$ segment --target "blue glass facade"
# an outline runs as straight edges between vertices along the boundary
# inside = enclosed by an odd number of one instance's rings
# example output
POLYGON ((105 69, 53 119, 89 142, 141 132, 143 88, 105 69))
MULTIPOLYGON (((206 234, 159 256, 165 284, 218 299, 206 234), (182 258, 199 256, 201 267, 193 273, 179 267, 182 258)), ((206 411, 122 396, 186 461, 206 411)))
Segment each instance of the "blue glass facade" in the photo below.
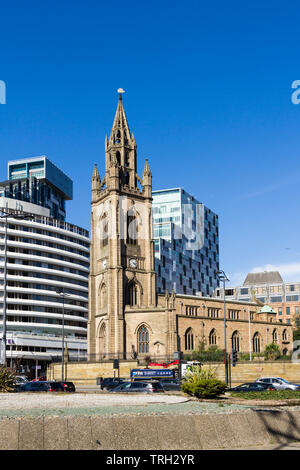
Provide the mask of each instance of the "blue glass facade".
POLYGON ((214 291, 218 284, 216 273, 219 269, 219 245, 218 216, 181 188, 153 191, 153 235, 155 247, 155 267, 157 275, 157 288, 159 293, 167 290, 182 294, 212 296, 214 291))

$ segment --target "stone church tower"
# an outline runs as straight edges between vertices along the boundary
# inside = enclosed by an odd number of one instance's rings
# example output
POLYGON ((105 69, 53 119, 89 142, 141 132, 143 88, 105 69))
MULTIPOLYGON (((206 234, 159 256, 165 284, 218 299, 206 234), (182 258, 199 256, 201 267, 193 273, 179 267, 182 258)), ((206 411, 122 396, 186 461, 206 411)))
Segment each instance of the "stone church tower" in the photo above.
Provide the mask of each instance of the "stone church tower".
MULTIPOLYGON (((120 92, 119 100, 110 137, 105 139, 105 171, 101 180, 96 164, 92 176, 91 236, 89 295, 88 346, 89 362, 96 362, 115 358, 124 359, 142 359, 149 355, 156 362, 173 360, 175 352, 182 351, 186 354, 190 354, 201 345, 224 347, 224 299, 175 294, 167 291, 163 294, 156 294, 156 277, 154 263, 154 249, 152 237, 152 177, 147 159, 141 179, 137 171, 137 148, 135 138, 129 129, 120 92)), ((274 321, 274 312, 265 314, 254 298, 250 302, 232 301, 226 302, 226 332, 228 348, 249 352, 249 343, 253 344, 253 352, 259 352, 269 340, 268 332, 272 326, 272 334, 277 340, 281 350, 288 351, 292 346, 292 330, 290 325, 274 321), (249 319, 251 319, 251 339, 249 331, 249 319)))
POLYGON ((92 179, 91 247, 90 271, 88 342, 90 355, 99 358, 126 358, 134 348, 134 344, 127 344, 126 312, 148 311, 156 308, 156 281, 154 263, 154 250, 152 238, 152 177, 147 159, 141 179, 137 172, 137 147, 135 139, 129 128, 123 105, 122 94, 119 92, 119 100, 110 137, 105 139, 105 173, 102 181, 95 163, 92 179))

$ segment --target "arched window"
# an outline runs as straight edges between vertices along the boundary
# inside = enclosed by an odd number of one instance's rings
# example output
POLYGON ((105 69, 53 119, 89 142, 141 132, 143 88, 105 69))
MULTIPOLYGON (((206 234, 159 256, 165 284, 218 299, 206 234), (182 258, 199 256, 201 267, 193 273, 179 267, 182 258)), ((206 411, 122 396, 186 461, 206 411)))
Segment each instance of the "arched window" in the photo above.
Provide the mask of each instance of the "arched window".
POLYGON ((140 290, 138 286, 135 282, 131 282, 128 287, 127 292, 127 297, 126 304, 129 305, 133 306, 141 304, 140 303, 140 290))
POLYGON ((214 329, 212 329, 209 334, 209 345, 216 345, 217 343, 217 339, 216 330, 214 329))
POLYGON ((138 329, 137 338, 138 345, 137 349, 140 354, 149 353, 149 334, 148 330, 145 325, 143 325, 138 329))
POLYGON ((194 348, 194 336, 192 328, 188 328, 185 333, 185 350, 193 350, 194 348))
POLYGON ((233 335, 232 333, 232 339, 231 337, 232 343, 232 350, 240 351, 240 340, 238 331, 234 331, 233 335))
POLYGON ((106 352, 106 324, 104 323, 101 324, 99 335, 99 352, 101 356, 104 356, 106 352))
POLYGON ((256 332, 253 337, 253 352, 256 353, 260 353, 261 351, 261 341, 260 334, 257 332, 256 332))
POLYGON ((272 341, 275 345, 276 343, 277 345, 278 339, 277 329, 274 329, 272 333, 272 341))
POLYGON ((121 156, 119 151, 117 151, 116 154, 116 159, 119 165, 120 165, 121 161, 121 156))
POLYGON ((288 330, 284 329, 282 335, 282 339, 283 341, 287 341, 288 339, 287 331, 288 330))
POLYGON ((137 223, 137 219, 135 215, 132 215, 128 214, 127 217, 127 243, 132 245, 136 245, 137 243, 137 234, 138 228, 137 223))
POLYGON ((108 227, 108 218, 106 213, 105 212, 101 218, 100 225, 100 236, 101 238, 102 246, 104 246, 108 245, 108 234, 109 236, 108 227))
POLYGON ((100 288, 99 293, 99 307, 102 308, 106 306, 107 304, 107 292, 106 285, 107 284, 103 283, 100 288))

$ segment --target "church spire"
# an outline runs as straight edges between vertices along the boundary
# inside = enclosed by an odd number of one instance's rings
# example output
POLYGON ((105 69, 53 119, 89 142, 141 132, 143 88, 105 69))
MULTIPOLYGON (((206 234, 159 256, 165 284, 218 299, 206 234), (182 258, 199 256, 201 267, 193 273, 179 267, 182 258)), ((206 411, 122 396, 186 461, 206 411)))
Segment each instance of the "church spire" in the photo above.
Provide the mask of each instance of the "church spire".
POLYGON ((135 138, 131 135, 123 104, 122 94, 124 93, 124 89, 118 89, 119 97, 118 103, 110 136, 105 142, 106 160, 106 183, 109 179, 112 170, 115 178, 117 173, 119 176, 120 188, 125 188, 137 189, 137 173, 136 150, 136 143, 135 138), (116 167, 113 171, 112 167, 116 167))
POLYGON ((119 99, 117 108, 110 137, 108 142, 112 145, 118 144, 125 145, 131 140, 131 136, 126 116, 123 104, 122 95, 124 92, 124 90, 120 88, 118 90, 119 95, 119 99))

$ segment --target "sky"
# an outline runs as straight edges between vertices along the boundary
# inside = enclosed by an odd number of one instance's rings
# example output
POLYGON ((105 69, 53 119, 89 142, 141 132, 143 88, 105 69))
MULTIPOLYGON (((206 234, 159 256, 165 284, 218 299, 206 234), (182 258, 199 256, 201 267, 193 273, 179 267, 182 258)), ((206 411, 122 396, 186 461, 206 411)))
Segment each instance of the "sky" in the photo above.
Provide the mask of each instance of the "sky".
POLYGON ((6 104, 0 104, 0 181, 7 178, 7 160, 45 155, 73 179, 74 187, 74 200, 67 202, 67 221, 90 229, 91 174, 96 161, 101 175, 104 171, 104 138, 110 132, 118 100, 117 88, 125 89, 123 100, 130 128, 137 140, 139 170, 141 174, 147 157, 153 176, 153 190, 181 186, 219 215, 220 249, 220 268, 225 271, 232 285, 240 285, 249 271, 278 269, 285 281, 300 281, 299 203, 300 161, 300 104, 292 101, 293 82, 300 79, 299 42, 300 3, 262 0, 249 2, 229 1, 125 1, 64 0, 60 2, 10 1, 1 6, 0 51, 0 82, 6 86, 6 104))

